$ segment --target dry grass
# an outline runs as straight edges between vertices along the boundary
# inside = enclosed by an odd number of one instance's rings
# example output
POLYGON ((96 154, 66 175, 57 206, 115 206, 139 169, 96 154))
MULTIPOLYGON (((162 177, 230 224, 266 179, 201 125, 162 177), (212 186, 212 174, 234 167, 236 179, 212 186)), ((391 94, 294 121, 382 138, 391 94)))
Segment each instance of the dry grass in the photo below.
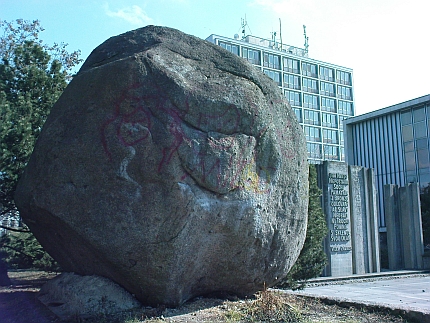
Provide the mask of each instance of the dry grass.
POLYGON ((301 312, 293 303, 288 301, 286 295, 279 292, 266 290, 256 294, 254 300, 248 300, 242 303, 232 302, 231 301, 229 310, 225 313, 226 321, 229 322, 303 322, 301 312))

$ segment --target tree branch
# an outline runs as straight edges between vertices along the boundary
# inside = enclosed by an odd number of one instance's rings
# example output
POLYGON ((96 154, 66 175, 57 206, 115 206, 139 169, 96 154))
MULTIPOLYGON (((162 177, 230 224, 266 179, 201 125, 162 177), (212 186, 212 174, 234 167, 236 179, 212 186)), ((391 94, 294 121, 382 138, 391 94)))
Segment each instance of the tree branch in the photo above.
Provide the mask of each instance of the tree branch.
POLYGON ((32 231, 26 229, 14 228, 6 226, 0 225, 0 228, 11 231, 15 232, 19 232, 28 233, 32 231))
POLYGON ((8 245, 4 245, 3 248, 11 249, 12 250, 25 256, 30 258, 34 260, 38 258, 37 257, 30 255, 20 250, 15 248, 8 245))

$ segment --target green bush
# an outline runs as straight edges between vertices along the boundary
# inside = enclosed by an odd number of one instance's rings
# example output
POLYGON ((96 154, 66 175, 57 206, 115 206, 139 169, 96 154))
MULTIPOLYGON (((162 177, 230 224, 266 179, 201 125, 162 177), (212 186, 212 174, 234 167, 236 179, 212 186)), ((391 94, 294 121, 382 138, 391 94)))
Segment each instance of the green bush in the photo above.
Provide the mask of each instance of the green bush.
POLYGON ((422 189, 420 198, 421 202, 421 206, 422 226, 424 244, 425 246, 430 245, 430 185, 429 185, 422 189))
POLYGON ((43 248, 39 243, 31 232, 10 232, 0 238, 0 244, 1 246, 0 251, 5 258, 4 260, 7 264, 9 268, 16 269, 37 269, 49 271, 59 271, 60 267, 53 259, 43 248))
POLYGON ((317 184, 317 174, 315 165, 309 165, 309 195, 308 218, 307 230, 306 237, 303 248, 296 262, 284 280, 277 286, 295 289, 300 289, 304 287, 307 280, 319 276, 326 265, 327 261, 327 257, 324 251, 323 242, 328 233, 328 229, 323 211, 321 207, 321 197, 322 193, 317 184))

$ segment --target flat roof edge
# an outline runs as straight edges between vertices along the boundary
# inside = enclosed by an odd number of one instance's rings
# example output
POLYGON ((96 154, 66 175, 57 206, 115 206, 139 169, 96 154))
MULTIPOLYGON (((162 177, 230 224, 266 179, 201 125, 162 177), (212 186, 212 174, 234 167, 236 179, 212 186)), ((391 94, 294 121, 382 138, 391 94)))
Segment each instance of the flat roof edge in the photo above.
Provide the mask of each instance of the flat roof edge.
POLYGON ((429 94, 413 99, 400 103, 373 111, 360 115, 348 118, 344 120, 344 124, 351 124, 360 122, 366 120, 375 118, 401 110, 410 107, 421 104, 426 102, 430 102, 430 94, 429 94))
MULTIPOLYGON (((253 46, 275 53, 279 53, 285 56, 296 57, 302 60, 312 61, 313 62, 324 65, 328 65, 328 66, 336 68, 340 68, 346 71, 351 72, 353 73, 353 69, 351 68, 323 61, 308 57, 300 56, 281 51, 273 49, 259 45, 246 42, 239 39, 235 39, 215 34, 212 34, 205 38, 206 41, 210 41, 210 43, 212 39, 217 38, 228 41, 247 46, 247 45, 252 46, 253 46)), ((298 48, 300 48, 296 46, 292 46, 298 48)))

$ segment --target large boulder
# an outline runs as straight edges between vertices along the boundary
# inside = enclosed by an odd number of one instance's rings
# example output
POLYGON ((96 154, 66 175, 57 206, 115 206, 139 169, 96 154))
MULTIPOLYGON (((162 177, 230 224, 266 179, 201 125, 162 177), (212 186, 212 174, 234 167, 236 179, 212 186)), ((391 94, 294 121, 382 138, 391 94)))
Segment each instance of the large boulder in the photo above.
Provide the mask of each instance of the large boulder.
POLYGON ((285 276, 297 258, 304 242, 307 220, 308 186, 308 168, 304 135, 291 109, 278 88, 267 76, 243 59, 213 44, 170 28, 150 26, 111 38, 94 50, 53 108, 39 138, 16 193, 16 203, 24 220, 40 242, 65 270, 85 275, 98 275, 110 278, 135 295, 143 304, 176 306, 195 296, 223 292, 245 296, 272 285, 285 276))

